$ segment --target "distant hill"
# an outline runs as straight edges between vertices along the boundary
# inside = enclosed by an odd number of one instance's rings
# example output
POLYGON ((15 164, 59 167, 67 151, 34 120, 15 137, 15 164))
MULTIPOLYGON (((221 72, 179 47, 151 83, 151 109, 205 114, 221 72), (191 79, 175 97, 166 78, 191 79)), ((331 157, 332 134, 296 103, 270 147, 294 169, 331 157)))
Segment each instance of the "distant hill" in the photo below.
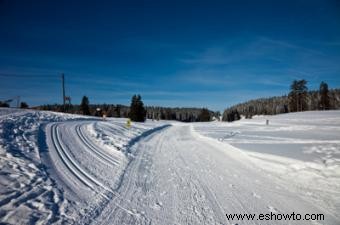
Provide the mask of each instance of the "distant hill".
MULTIPOLYGON (((289 105, 289 98, 286 94, 285 96, 281 96, 265 98, 261 98, 249 101, 232 106, 224 110, 222 121, 231 121, 239 119, 241 115, 245 116, 246 118, 250 118, 254 115, 273 115, 283 113, 293 112, 289 105)), ((322 110, 320 107, 320 99, 321 97, 319 91, 308 91, 306 97, 307 109, 303 111, 314 110, 322 110)), ((328 94, 330 102, 330 109, 340 109, 340 89, 331 89, 328 94)))

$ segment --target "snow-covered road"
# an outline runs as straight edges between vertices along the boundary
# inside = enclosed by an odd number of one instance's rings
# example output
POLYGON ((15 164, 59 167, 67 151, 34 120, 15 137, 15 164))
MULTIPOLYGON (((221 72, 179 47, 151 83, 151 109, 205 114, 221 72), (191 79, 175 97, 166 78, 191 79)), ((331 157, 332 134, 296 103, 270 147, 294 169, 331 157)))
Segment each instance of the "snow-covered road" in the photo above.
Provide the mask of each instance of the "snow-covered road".
POLYGON ((228 221, 225 214, 244 213, 298 213, 302 215, 314 213, 324 213, 326 221, 321 221, 321 224, 339 224, 340 220, 334 216, 303 199, 299 195, 275 180, 275 178, 255 167, 239 152, 231 147, 229 149, 224 145, 201 138, 194 133, 190 125, 174 125, 151 135, 132 146, 132 151, 136 153, 135 158, 130 164, 124 175, 122 182, 117 190, 117 197, 110 201, 99 216, 94 219, 95 224, 231 224, 235 223, 242 224, 314 224, 310 221, 228 221))

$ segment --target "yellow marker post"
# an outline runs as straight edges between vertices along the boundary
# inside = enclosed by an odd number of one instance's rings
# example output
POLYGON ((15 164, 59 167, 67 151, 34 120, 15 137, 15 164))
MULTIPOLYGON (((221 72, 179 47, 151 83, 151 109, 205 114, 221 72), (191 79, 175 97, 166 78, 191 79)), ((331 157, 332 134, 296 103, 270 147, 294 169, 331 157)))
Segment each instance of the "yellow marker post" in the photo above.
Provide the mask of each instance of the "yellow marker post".
POLYGON ((127 128, 130 128, 131 126, 131 119, 128 119, 126 125, 127 128))

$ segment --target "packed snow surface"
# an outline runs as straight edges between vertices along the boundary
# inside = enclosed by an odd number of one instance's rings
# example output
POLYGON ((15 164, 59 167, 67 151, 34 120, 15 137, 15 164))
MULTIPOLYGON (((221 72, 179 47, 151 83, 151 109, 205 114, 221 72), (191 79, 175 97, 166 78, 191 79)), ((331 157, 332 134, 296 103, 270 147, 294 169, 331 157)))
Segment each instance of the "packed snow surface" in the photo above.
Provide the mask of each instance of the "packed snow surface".
POLYGON ((208 123, 196 123, 193 129, 201 135, 205 136, 238 150, 260 169, 271 175, 281 183, 305 199, 324 209, 338 217, 338 212, 340 212, 340 111, 313 111, 309 112, 292 113, 273 116, 256 116, 252 119, 244 119, 231 123, 222 123, 218 122, 208 123))
POLYGON ((0 109, 0 223, 15 224, 335 224, 340 224, 340 169, 340 111, 294 113, 269 117, 260 116, 250 120, 243 120, 232 123, 217 122, 201 123, 178 123, 166 121, 148 121, 144 123, 133 123, 130 128, 126 126, 126 119, 110 119, 103 121, 98 118, 57 113, 26 110, 0 109), (312 221, 286 221, 228 220, 225 214, 246 213, 293 213, 303 214, 324 214, 324 220, 312 221))

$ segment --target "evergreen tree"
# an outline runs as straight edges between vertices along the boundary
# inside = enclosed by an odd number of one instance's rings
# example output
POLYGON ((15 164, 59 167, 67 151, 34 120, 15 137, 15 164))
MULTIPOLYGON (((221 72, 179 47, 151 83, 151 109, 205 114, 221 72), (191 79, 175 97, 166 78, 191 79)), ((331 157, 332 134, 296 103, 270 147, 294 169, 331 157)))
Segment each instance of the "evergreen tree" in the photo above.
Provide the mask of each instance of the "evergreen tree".
POLYGON ((28 108, 28 104, 25 102, 21 102, 20 104, 20 108, 24 108, 24 109, 28 108))
POLYGON ((241 117, 237 109, 233 108, 232 108, 228 110, 224 110, 226 111, 224 112, 222 120, 225 121, 232 122, 236 120, 240 120, 241 117))
POLYGON ((289 94, 289 103, 290 111, 292 112, 303 111, 307 110, 307 89, 308 91, 307 85, 306 87, 307 81, 303 79, 301 80, 294 80, 291 85, 290 87, 291 91, 289 94))
POLYGON ((118 104, 115 108, 115 112, 117 117, 121 117, 121 106, 119 105, 118 104))
POLYGON ((330 99, 328 94, 329 92, 328 88, 328 84, 322 81, 320 85, 319 93, 320 95, 320 102, 319 104, 321 109, 325 110, 330 109, 330 99))
POLYGON ((9 107, 9 104, 6 102, 1 102, 0 100, 0 107, 9 107))
POLYGON ((204 122, 210 121, 211 119, 210 113, 208 109, 204 108, 203 108, 200 113, 198 117, 199 121, 204 122))
POLYGON ((89 102, 89 100, 87 96, 83 96, 80 106, 80 109, 84 116, 85 115, 90 115, 89 102))
POLYGON ((131 100, 131 104, 130 107, 129 116, 131 120, 135 121, 135 120, 137 117, 137 107, 138 109, 137 102, 137 96, 135 95, 134 94, 131 100))
POLYGON ((307 85, 307 81, 303 79, 298 82, 299 86, 299 97, 300 107, 300 111, 303 111, 308 110, 307 97, 308 97, 307 92, 308 90, 307 85))
POLYGON ((130 119, 133 121, 140 122, 144 122, 146 118, 146 111, 140 95, 133 95, 131 102, 130 110, 129 115, 130 119))
POLYGON ((294 80, 291 85, 290 87, 291 91, 288 96, 289 96, 289 103, 290 111, 293 112, 297 112, 299 107, 297 106, 299 106, 298 99, 298 81, 296 80, 294 80))

